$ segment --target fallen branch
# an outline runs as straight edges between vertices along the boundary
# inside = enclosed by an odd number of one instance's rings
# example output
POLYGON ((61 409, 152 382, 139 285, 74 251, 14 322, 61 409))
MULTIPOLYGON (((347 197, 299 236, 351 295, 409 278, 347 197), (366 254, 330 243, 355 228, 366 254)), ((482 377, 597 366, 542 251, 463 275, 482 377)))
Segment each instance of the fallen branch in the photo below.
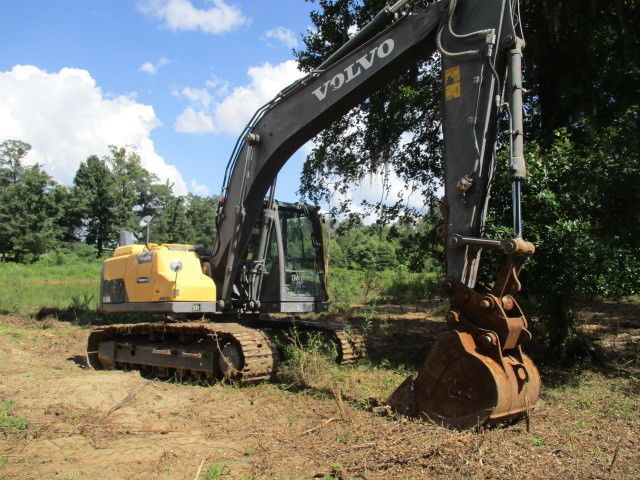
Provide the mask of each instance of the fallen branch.
POLYGON ((611 473, 615 467, 618 457, 622 441, 622 438, 620 438, 617 444, 611 461, 609 466, 607 470, 609 474, 610 473, 611 473))
POLYGON ((194 478, 194 480, 198 480, 198 479, 200 475, 204 464, 208 456, 204 456, 201 461, 196 474, 194 478))
POLYGON ((342 419, 339 417, 334 417, 327 419, 323 420, 320 424, 316 426, 306 430, 301 434, 301 436, 309 434, 314 432, 318 430, 322 427, 331 422, 342 419))
POLYGON ((114 412, 123 407, 134 400, 136 396, 146 385, 143 385, 135 391, 130 391, 125 398, 109 410, 104 416, 105 419, 114 412))

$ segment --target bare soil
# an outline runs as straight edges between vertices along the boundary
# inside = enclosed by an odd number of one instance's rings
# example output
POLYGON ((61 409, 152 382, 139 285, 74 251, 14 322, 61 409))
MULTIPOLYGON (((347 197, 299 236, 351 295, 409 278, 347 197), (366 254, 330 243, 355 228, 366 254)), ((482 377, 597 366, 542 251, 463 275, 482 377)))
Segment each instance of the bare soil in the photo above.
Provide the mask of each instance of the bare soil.
MULTIPOLYGON (((627 360, 611 371, 599 372, 587 363, 563 371, 542 369, 546 387, 528 426, 524 423, 476 432, 452 432, 427 423, 377 416, 366 408, 366 395, 382 400, 394 386, 385 384, 402 376, 392 373, 403 365, 411 369, 426 355, 429 342, 442 325, 440 320, 427 314, 413 313, 359 319, 374 324, 370 334, 372 360, 364 366, 340 367, 340 374, 349 379, 350 388, 335 384, 329 392, 312 384, 294 389, 282 381, 241 388, 228 385, 200 386, 144 379, 135 372, 87 370, 83 357, 88 330, 51 319, 40 320, 0 315, 0 401, 14 401, 14 414, 28 418, 28 427, 20 432, 0 431, 0 479, 202 479, 214 463, 225 465, 224 479, 432 479, 640 479, 640 422, 638 418, 640 382, 627 360)), ((627 332, 636 344, 637 309, 619 307, 616 336, 627 332)), ((589 316, 584 325, 603 325, 589 316)))

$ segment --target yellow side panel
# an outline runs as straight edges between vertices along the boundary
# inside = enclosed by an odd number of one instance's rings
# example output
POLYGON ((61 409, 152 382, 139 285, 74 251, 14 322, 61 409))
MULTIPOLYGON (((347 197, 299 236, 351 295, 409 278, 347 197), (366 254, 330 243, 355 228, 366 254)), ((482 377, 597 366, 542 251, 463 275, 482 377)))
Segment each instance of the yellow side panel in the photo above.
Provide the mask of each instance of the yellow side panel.
POLYGON ((123 256, 125 255, 141 253, 146 249, 145 245, 137 244, 132 245, 120 246, 116 248, 113 254, 113 257, 123 256))
POLYGON ((129 257, 123 256, 119 257, 113 257, 104 261, 103 264, 103 280, 112 280, 122 278, 124 278, 126 270, 126 265, 129 257))
POLYGON ((137 253, 124 254, 105 261, 103 279, 108 280, 124 278, 125 302, 189 301, 216 302, 216 288, 212 279, 202 273, 200 261, 194 252, 186 250, 170 250, 164 246, 155 246, 149 251, 141 251, 137 253), (177 274, 169 268, 172 260, 180 260, 182 268, 177 274))

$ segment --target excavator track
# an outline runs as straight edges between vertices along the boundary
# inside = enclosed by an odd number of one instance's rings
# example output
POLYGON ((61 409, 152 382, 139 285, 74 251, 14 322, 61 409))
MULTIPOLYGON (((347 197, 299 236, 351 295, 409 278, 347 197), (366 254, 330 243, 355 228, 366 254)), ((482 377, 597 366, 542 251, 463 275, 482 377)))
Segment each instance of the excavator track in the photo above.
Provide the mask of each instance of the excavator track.
POLYGON ((96 369, 135 369, 161 376, 169 376, 172 372, 182 377, 186 374, 210 380, 231 380, 244 384, 268 380, 276 370, 278 359, 277 350, 267 331, 232 323, 187 322, 183 323, 147 323, 105 326, 93 330, 88 337, 87 356, 89 364, 96 369))
POLYGON ((348 331, 341 328, 337 328, 331 331, 339 342, 340 346, 339 361, 340 364, 352 364, 357 360, 364 357, 366 353, 365 341, 363 335, 354 331, 348 331))
POLYGON ((181 378, 188 376, 210 381, 231 380, 241 384, 247 384, 269 380, 276 372, 279 359, 278 351, 272 336, 277 332, 290 327, 295 327, 305 331, 315 331, 329 334, 336 347, 336 364, 350 364, 365 355, 364 337, 359 333, 338 323, 319 322, 288 316, 280 317, 260 316, 260 320, 251 322, 247 325, 236 323, 198 322, 121 324, 95 328, 89 335, 87 343, 87 361, 94 369, 134 369, 153 376, 168 377, 175 375, 181 378))
POLYGON ((289 327, 296 327, 308 331, 316 331, 328 334, 335 345, 337 350, 336 363, 343 365, 353 364, 356 360, 366 357, 366 346, 364 336, 357 330, 336 322, 317 321, 283 314, 262 314, 257 324, 264 327, 281 329, 289 327))

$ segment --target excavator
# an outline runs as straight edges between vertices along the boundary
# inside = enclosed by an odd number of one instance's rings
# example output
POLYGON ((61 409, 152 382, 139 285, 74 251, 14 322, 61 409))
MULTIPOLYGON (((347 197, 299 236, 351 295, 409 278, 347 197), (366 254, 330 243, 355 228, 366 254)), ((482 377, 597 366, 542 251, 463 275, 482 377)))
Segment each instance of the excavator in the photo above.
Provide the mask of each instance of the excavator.
POLYGON ((522 238, 521 190, 526 174, 523 138, 523 92, 521 66, 524 45, 519 0, 443 0, 430 4, 417 0, 400 0, 386 7, 317 68, 278 93, 273 99, 257 110, 238 139, 226 168, 223 190, 216 218, 217 236, 212 250, 188 245, 122 243, 104 263, 101 279, 100 308, 104 313, 133 312, 159 315, 160 319, 142 323, 110 325, 94 329, 88 337, 87 360, 96 369, 133 368, 156 376, 188 374, 211 380, 231 378, 242 384, 271 378, 279 362, 273 335, 294 325, 306 331, 322 331, 335 341, 338 362, 349 363, 365 353, 362 337, 335 324, 302 313, 327 310, 327 279, 326 226, 316 206, 278 203, 274 198, 277 173, 298 148, 407 68, 439 52, 442 66, 442 126, 445 168, 443 210, 446 269, 444 288, 451 306, 446 318, 448 331, 439 336, 418 373, 407 378, 386 401, 399 414, 418 417, 451 428, 461 429, 516 420, 527 415, 538 399, 541 381, 537 368, 521 347, 531 337, 525 316, 514 297, 521 289, 519 274, 524 260, 534 252, 534 245, 522 238), (498 134, 509 139, 508 167, 512 181, 513 235, 510 239, 484 237, 491 183, 498 165, 498 134), (486 286, 476 282, 482 252, 486 247, 501 250, 504 258, 492 285, 486 286))

